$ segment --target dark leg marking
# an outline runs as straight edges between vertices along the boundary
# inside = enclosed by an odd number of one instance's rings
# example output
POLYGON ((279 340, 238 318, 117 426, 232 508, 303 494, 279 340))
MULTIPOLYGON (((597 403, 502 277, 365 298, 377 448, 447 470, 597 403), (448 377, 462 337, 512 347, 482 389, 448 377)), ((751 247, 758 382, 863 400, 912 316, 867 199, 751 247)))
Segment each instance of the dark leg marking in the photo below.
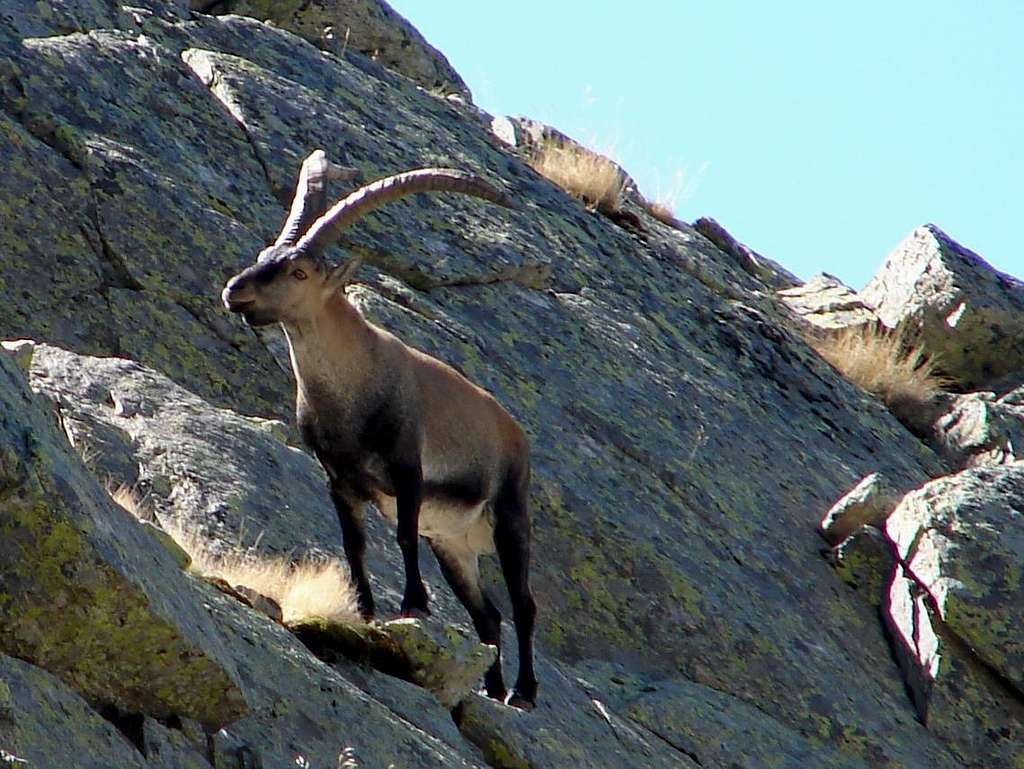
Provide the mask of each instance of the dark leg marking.
POLYGON ((458 599, 468 611, 481 642, 495 645, 498 649, 498 658, 485 674, 484 682, 486 693, 492 698, 503 702, 507 693, 503 681, 500 652, 501 644, 501 614, 483 590, 480 581, 477 554, 465 547, 458 547, 444 541, 430 540, 430 544, 440 566, 443 575, 458 599))
POLYGON ((401 609, 402 616, 429 616, 428 597, 420 572, 418 556, 418 523, 422 494, 422 474, 419 466, 397 465, 390 470, 397 504, 397 540, 403 556, 405 575, 405 585, 401 609))
POLYGON ((356 589, 359 610, 362 617, 370 621, 374 616, 375 607, 365 563, 366 537, 365 532, 364 501, 354 501, 346 491, 331 487, 331 497, 337 511, 342 531, 344 552, 349 565, 350 575, 356 589))
POLYGON ((513 616, 517 637, 519 656, 519 668, 516 683, 508 704, 525 709, 532 709, 536 703, 537 683, 534 670, 533 643, 536 608, 529 583, 530 521, 528 502, 529 470, 522 472, 510 472, 498 494, 494 505, 496 521, 494 540, 513 608, 513 616))

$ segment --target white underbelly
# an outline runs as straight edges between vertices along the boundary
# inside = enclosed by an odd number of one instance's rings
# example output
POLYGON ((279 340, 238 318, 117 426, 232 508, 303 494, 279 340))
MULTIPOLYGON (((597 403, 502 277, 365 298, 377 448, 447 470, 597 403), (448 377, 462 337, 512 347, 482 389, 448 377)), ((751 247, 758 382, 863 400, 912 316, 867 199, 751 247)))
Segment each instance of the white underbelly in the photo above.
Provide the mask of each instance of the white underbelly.
MULTIPOLYGON (((419 535, 442 541, 462 542, 477 553, 488 553, 494 551, 493 538, 493 524, 489 517, 486 503, 482 502, 471 507, 427 499, 421 505, 419 519, 419 535)), ((382 515, 394 524, 397 524, 397 503, 394 497, 378 494, 375 501, 382 515)))

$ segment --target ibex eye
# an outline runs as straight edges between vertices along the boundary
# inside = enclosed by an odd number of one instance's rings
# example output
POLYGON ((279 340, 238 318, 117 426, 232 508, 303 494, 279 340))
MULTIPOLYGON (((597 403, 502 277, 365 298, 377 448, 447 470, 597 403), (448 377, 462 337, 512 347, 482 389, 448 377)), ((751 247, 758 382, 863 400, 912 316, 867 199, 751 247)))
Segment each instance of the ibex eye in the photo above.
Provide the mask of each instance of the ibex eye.
POLYGON ((307 279, 307 274, 301 269, 297 269, 292 272, 292 276, 297 279, 302 280, 307 279))

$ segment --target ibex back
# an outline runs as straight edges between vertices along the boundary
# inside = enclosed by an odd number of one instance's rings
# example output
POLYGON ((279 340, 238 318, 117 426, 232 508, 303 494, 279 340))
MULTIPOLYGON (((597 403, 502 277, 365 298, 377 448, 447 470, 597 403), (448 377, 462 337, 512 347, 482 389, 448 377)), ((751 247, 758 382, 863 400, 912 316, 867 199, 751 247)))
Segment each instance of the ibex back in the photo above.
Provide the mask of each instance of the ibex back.
MULTIPOLYGON (((447 169, 424 169, 391 176, 356 190, 325 213, 327 180, 351 177, 317 150, 304 161, 291 211, 275 244, 263 250, 254 264, 229 280, 222 295, 225 306, 255 326, 281 322, 288 340, 297 386, 297 417, 302 436, 326 470, 362 615, 372 619, 375 607, 365 564, 365 504, 371 500, 395 524, 406 573, 401 611, 405 615, 428 615, 428 597, 419 570, 417 536, 425 535, 452 590, 466 608, 482 641, 499 646, 501 615, 481 587, 478 555, 497 551, 513 609, 519 652, 519 672, 508 703, 526 709, 535 704, 537 685, 533 667, 534 602, 529 585, 530 518, 528 509, 529 447, 522 429, 491 395, 442 362, 404 344, 398 338, 365 320, 346 298, 345 289, 360 264, 358 256, 336 267, 328 264, 323 253, 345 227, 384 203, 417 192, 453 191, 512 206, 502 193, 479 178, 447 169)), ((506 699, 500 656, 485 676, 485 691, 495 699, 506 699)))

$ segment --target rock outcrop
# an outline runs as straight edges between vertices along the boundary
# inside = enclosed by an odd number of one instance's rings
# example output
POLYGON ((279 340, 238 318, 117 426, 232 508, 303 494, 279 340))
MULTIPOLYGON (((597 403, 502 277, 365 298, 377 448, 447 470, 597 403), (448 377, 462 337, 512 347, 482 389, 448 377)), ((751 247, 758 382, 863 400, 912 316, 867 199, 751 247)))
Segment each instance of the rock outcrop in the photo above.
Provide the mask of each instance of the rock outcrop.
POLYGON ((173 715, 196 719, 216 729, 237 719, 248 710, 239 688, 237 668, 226 658, 214 628, 170 556, 136 521, 114 504, 58 431, 54 418, 33 400, 27 382, 9 355, 0 353, 0 501, 0 641, 3 651, 51 671, 93 702, 132 712, 139 711, 166 718, 173 715))
POLYGON ((997 399, 993 392, 978 392, 955 396, 948 411, 937 419, 931 428, 933 444, 955 469, 982 464, 1006 464, 1018 461, 1018 457, 1024 457, 1024 405, 1020 400, 1020 390, 997 399))
POLYGON ((191 7, 201 11, 239 14, 271 22, 336 55, 342 56, 348 51, 356 51, 385 66, 404 75, 429 90, 445 95, 455 94, 469 101, 471 97, 469 89, 441 52, 432 47, 414 27, 383 0, 315 0, 280 2, 265 0, 191 0, 191 7))
POLYGON ((933 482, 906 496, 885 522, 885 529, 907 574, 922 589, 941 622, 967 644, 979 658, 1011 686, 1024 693, 1024 642, 1018 630, 1024 625, 1020 563, 1024 562, 1024 516, 1019 512, 1024 506, 1024 468, 1017 465, 975 468, 933 482))
MULTIPOLYGON (((510 152, 472 108, 433 95, 360 55, 333 56, 285 30, 249 18, 188 13, 180 3, 140 0, 130 6, 77 0, 42 5, 0 0, 0 302, 0 337, 39 339, 31 367, 33 397, 12 354, 0 353, 11 404, 0 411, 6 479, 0 502, 0 594, 50 613, 30 596, 49 585, 74 586, 81 596, 106 585, 90 572, 19 576, 26 564, 6 558, 24 498, 78 523, 67 536, 124 567, 116 584, 146 586, 195 619, 197 659, 211 661, 195 697, 225 676, 249 709, 224 725, 180 704, 120 699, 55 665, 3 630, 0 652, 24 658, 15 674, 67 709, 5 724, 0 703, 0 748, 44 767, 53 754, 40 729, 68 729, 68 766, 90 766, 90 744, 109 766, 331 766, 348 747, 366 767, 755 766, 773 762, 898 769, 1010 766, 1021 724, 1004 676, 989 669, 1017 658, 951 656, 975 681, 969 691, 993 706, 956 707, 956 688, 932 687, 927 726, 919 722, 871 600, 867 565, 886 558, 864 547, 858 589, 849 589, 820 555, 819 518, 841 492, 880 468, 898 489, 915 488, 946 471, 943 460, 904 429, 880 403, 846 382, 806 346, 763 277, 693 228, 646 221, 642 237, 585 210, 510 152), (99 480, 139 484, 159 521, 178 521, 221 549, 241 544, 269 553, 341 555, 340 534, 316 464, 294 441, 292 385, 278 334, 255 334, 219 306, 219 289, 279 228, 301 158, 317 146, 371 178, 420 165, 454 165, 492 178, 521 203, 511 212, 444 195, 394 204, 361 221, 338 246, 366 258, 350 297, 370 319, 455 366, 496 395, 526 428, 533 444, 534 584, 540 605, 538 710, 524 714, 470 693, 451 714, 424 688, 347 658, 320 659, 285 627, 186 573, 149 532, 107 501, 99 480), (92 473, 72 453, 48 412, 55 408, 92 473), (990 730, 980 725, 997 704, 1006 706, 990 730), (22 481, 24 467, 49 487, 22 481)), ((402 579, 392 532, 371 514, 371 569, 383 613, 395 610, 402 579)), ((467 623, 425 549, 421 554, 438 628, 467 623)), ((97 625, 115 619, 127 600, 95 602, 97 625)), ((109 650, 109 669, 121 670, 140 647, 109 650)), ((158 597, 145 610, 177 628, 158 597)), ((487 583, 500 587, 498 570, 486 564, 487 583)))
POLYGON ((845 540, 859 528, 866 525, 877 526, 884 522, 900 498, 884 474, 876 472, 866 477, 838 501, 828 512, 820 523, 819 530, 830 544, 837 545, 845 540))
POLYGON ((878 316, 859 294, 851 289, 833 276, 823 273, 800 285, 781 289, 777 292, 783 301, 795 311, 800 318, 815 328, 828 332, 880 323, 878 316))
POLYGON ((884 324, 905 334, 907 339, 924 345, 929 354, 936 356, 943 371, 966 389, 982 387, 1004 375, 1024 368, 1024 283, 994 270, 981 257, 957 243, 936 226, 929 224, 915 230, 888 256, 884 265, 860 294, 876 311, 884 324))
POLYGON ((1013 766, 1024 734, 1024 687, 1021 658, 1024 651, 1019 634, 1022 590, 1020 565, 1024 552, 1024 520, 1019 512, 1024 485, 1024 468, 1017 463, 1003 466, 980 466, 931 482, 905 495, 899 503, 853 532, 830 554, 842 577, 877 606, 919 718, 931 732, 943 737, 966 764, 986 744, 992 766, 1013 766))

